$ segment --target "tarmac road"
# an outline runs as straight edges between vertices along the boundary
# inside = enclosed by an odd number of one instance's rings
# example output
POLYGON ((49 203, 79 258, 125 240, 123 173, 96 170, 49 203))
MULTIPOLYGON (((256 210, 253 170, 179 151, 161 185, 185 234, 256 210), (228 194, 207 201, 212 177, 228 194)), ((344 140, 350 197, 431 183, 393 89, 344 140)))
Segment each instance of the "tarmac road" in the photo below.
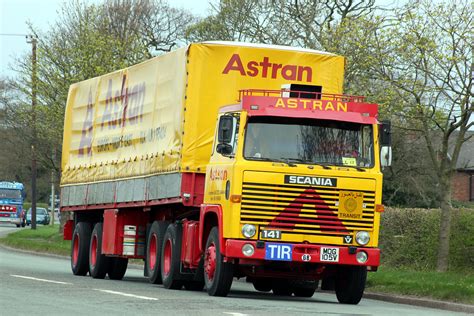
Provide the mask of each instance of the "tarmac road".
MULTIPOLYGON (((468 315, 466 314, 400 304, 389 303, 370 299, 363 299, 360 304, 355 306, 338 304, 334 294, 317 293, 311 298, 284 298, 276 297, 269 293, 256 292, 251 284, 240 281, 234 281, 231 292, 227 298, 209 297, 205 291, 193 292, 182 290, 166 290, 160 285, 151 285, 143 276, 142 270, 129 268, 123 281, 103 280, 73 276, 68 258, 43 256, 0 248, 0 315, 194 315, 231 315, 238 316, 269 315, 273 316, 284 315, 431 315, 468 315)), ((18 228, 1 225, 0 236, 8 231, 14 231, 18 228)))

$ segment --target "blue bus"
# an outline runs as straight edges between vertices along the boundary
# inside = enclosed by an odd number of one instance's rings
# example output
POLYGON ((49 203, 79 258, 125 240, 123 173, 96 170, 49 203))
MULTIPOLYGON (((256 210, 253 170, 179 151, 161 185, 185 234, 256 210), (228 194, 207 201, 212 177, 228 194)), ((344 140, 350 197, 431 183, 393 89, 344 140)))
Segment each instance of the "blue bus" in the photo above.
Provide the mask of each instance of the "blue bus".
POLYGON ((17 227, 24 227, 26 223, 25 217, 25 213, 23 208, 23 204, 26 194, 23 183, 12 182, 8 182, 4 181, 0 183, 0 223, 9 223, 16 224, 17 227))

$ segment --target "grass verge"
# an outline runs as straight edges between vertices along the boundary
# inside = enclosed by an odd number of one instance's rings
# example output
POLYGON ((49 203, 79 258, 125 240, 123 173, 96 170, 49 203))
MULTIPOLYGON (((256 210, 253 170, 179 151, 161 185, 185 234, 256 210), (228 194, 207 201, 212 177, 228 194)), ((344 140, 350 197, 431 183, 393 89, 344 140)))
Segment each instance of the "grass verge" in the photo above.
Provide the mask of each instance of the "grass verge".
POLYGON ((381 267, 378 272, 368 274, 367 289, 369 291, 383 293, 390 293, 404 295, 410 295, 420 297, 426 297, 439 300, 470 304, 474 304, 474 272, 465 271, 461 272, 451 272, 441 273, 433 271, 418 271, 402 270, 384 267, 381 267))
POLYGON ((38 225, 36 230, 28 229, 23 229, 10 234, 5 237, 0 239, 0 243, 10 247, 27 250, 62 255, 70 255, 70 241, 63 240, 63 236, 59 232, 59 225, 52 226, 48 225, 44 226, 38 225))

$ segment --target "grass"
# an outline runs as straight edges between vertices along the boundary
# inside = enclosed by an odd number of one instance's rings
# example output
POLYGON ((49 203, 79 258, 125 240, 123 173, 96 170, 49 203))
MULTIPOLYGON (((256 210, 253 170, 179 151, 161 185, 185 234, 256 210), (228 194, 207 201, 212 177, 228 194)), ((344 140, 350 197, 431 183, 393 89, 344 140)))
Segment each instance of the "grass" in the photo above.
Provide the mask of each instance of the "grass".
POLYGON ((367 289, 368 291, 427 297, 434 299, 457 302, 461 303, 474 304, 474 272, 470 271, 440 273, 433 271, 423 271, 403 270, 384 267, 381 267, 378 272, 368 274, 367 289))
POLYGON ((5 237, 0 239, 1 244, 15 248, 40 252, 51 253, 61 255, 70 255, 70 241, 63 240, 63 236, 59 232, 59 225, 52 226, 48 225, 44 226, 38 225, 36 230, 28 229, 24 229, 10 234, 5 237))

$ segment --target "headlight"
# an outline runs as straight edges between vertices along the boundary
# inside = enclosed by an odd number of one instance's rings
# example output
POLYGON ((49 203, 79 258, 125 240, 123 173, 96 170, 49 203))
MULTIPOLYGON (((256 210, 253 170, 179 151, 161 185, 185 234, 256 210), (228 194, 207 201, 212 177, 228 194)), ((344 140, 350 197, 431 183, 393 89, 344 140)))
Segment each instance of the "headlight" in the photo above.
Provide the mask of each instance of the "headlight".
POLYGON ((357 253, 356 256, 357 261, 362 264, 366 262, 367 262, 368 258, 368 256, 366 252, 362 251, 361 251, 357 253))
POLYGON ((253 255, 255 250, 253 245, 249 244, 245 244, 242 248, 242 252, 245 256, 249 257, 253 255))
POLYGON ((247 238, 252 238, 256 233, 256 229, 255 225, 250 224, 246 224, 242 226, 242 234, 247 238))
POLYGON ((366 245, 368 244, 370 240, 370 236, 368 232, 364 231, 359 231, 356 235, 356 242, 361 245, 366 245))

